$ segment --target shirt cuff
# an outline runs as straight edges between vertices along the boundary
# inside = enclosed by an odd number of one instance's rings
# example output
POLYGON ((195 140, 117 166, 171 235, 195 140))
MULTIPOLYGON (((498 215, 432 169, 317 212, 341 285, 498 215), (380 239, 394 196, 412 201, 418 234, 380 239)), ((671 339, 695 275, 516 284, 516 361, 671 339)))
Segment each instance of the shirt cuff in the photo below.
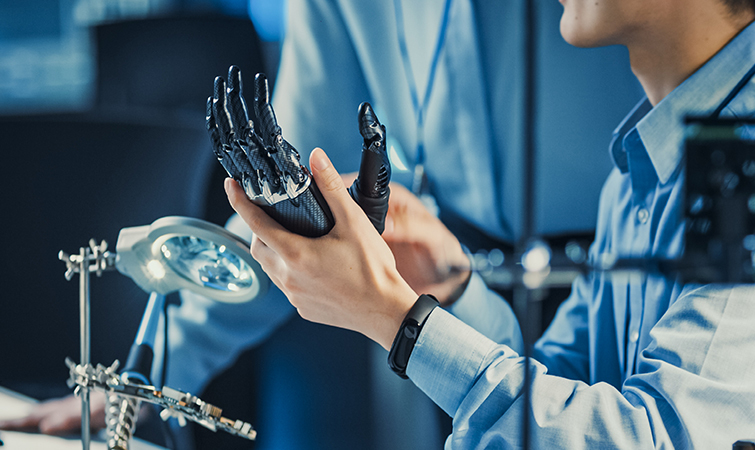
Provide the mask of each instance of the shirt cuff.
POLYGON ((486 355, 496 347, 496 343, 486 337, 441 308, 436 308, 430 315, 424 325, 411 355, 407 369, 407 374, 412 381, 449 415, 453 417, 460 404, 471 388, 475 380, 486 355))

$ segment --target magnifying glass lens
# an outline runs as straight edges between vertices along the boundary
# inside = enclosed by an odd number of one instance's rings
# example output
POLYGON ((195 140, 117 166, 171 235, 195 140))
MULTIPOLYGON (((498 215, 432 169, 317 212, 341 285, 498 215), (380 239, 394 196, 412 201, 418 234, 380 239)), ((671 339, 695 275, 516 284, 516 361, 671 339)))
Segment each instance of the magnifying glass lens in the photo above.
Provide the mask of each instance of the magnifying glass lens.
POLYGON ((222 291, 238 291, 252 287, 255 281, 255 276, 251 267, 240 258, 227 249, 226 245, 218 245, 212 242, 192 236, 175 236, 165 241, 161 247, 161 252, 167 265, 182 277, 196 284, 222 291))

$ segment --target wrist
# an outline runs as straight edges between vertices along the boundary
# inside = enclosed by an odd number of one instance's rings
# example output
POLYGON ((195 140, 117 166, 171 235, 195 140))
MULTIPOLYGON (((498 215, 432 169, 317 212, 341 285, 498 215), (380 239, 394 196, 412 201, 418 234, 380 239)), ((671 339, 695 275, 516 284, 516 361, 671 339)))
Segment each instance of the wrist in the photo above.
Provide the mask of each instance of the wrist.
POLYGON ((439 300, 441 305, 445 308, 449 307, 459 299, 465 291, 471 278, 472 272, 472 257, 468 250, 457 241, 453 253, 454 257, 452 262, 447 263, 448 272, 443 275, 444 282, 442 292, 438 292, 436 296, 439 300))
POLYGON ((443 298, 440 302, 443 307, 446 308, 450 306, 458 300, 464 293, 469 283, 472 273, 468 268, 467 270, 462 271, 454 278, 454 282, 449 290, 451 292, 443 298))
POLYGON ((387 282, 383 286, 387 285, 392 286, 389 290, 383 290, 383 294, 380 297, 387 300, 384 304, 381 311, 370 319, 369 317, 367 321, 374 326, 372 334, 364 333, 371 339, 380 345, 386 350, 390 350, 394 338, 404 318, 416 300, 418 295, 411 287, 398 276, 397 277, 398 283, 387 282))
POLYGON ((396 374, 405 379, 407 378, 406 371, 411 354, 422 330, 428 318, 434 309, 440 305, 437 299, 431 295, 423 294, 417 300, 405 316, 395 336, 390 349, 388 357, 388 365, 396 374))

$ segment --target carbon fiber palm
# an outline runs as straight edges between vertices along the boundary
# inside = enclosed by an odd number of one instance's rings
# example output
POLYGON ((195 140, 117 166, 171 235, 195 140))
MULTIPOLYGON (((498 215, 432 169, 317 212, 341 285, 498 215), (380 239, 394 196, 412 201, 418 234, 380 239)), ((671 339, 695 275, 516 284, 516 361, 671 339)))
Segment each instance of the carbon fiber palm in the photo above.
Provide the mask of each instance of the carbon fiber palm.
MULTIPOLYGON (((208 98, 206 122, 213 150, 219 161, 231 177, 241 184, 250 200, 261 206, 268 214, 290 231, 306 236, 315 237, 327 234, 334 225, 334 219, 309 172, 300 162, 300 154, 283 137, 270 101, 268 83, 264 74, 256 74, 254 108, 256 121, 251 120, 243 94, 240 70, 235 66, 230 66, 227 86, 223 77, 216 77, 213 97, 208 98)), ((377 229, 382 232, 388 205, 390 166, 385 148, 385 131, 368 102, 359 106, 358 118, 359 128, 364 140, 362 162, 359 177, 348 191, 365 211, 377 229)))

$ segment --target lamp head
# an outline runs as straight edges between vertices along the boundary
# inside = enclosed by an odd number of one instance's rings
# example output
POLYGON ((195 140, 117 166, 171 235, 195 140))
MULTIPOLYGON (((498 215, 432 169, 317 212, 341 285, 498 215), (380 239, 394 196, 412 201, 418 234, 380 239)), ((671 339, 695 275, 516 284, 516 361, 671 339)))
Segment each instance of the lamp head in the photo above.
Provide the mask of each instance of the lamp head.
POLYGON ((263 295, 269 287, 269 281, 258 264, 251 256, 248 243, 225 229, 211 223, 197 219, 177 216, 159 218, 150 225, 125 228, 120 231, 116 248, 117 255, 116 266, 118 271, 128 276, 146 292, 155 292, 165 295, 180 289, 187 289, 214 300, 230 303, 242 303, 263 295))

